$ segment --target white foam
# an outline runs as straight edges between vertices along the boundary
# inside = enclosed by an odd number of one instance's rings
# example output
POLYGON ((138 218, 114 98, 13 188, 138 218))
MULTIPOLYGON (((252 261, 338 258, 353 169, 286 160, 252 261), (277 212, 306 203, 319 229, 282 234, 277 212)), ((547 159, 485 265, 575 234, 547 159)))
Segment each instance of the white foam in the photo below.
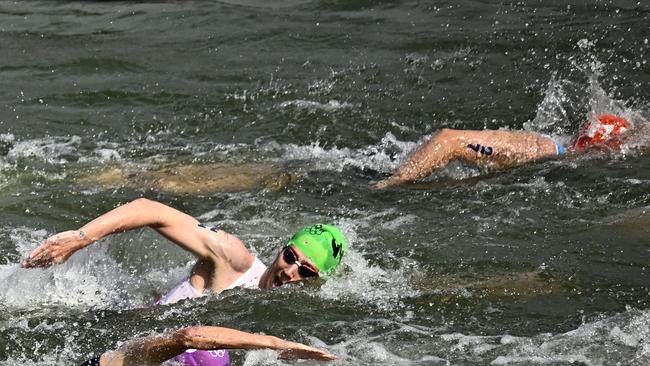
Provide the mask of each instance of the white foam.
POLYGON ((457 357, 462 356, 469 358, 473 355, 495 355, 491 365, 536 365, 559 364, 578 362, 588 365, 604 365, 625 360, 627 365, 650 365, 650 310, 640 310, 631 309, 623 313, 582 325, 576 329, 562 334, 553 335, 544 333, 531 337, 517 337, 509 335, 497 336, 476 336, 457 333, 441 335, 440 339, 448 343, 450 349, 457 357))
POLYGON ((339 224, 351 243, 354 243, 354 247, 358 252, 362 252, 367 243, 372 247, 372 243, 376 240, 381 240, 380 236, 382 231, 400 231, 402 227, 418 222, 419 216, 411 214, 405 214, 397 208, 392 207, 377 212, 371 213, 356 209, 350 209, 347 214, 357 218, 353 221, 339 224), (361 231, 365 233, 365 240, 357 240, 357 236, 356 231, 361 231), (376 230, 377 222, 382 222, 380 231, 376 230))
POLYGON ((14 159, 21 158, 38 158, 54 164, 64 164, 68 161, 61 156, 76 154, 78 148, 83 140, 78 136, 71 136, 69 137, 48 137, 37 139, 16 142, 9 152, 7 156, 14 159))
POLYGON ((555 72, 548 83, 544 93, 544 97, 538 106, 535 118, 531 121, 525 122, 523 125, 524 129, 532 131, 550 134, 556 136, 568 133, 563 127, 569 119, 567 110, 571 107, 572 101, 565 89, 566 85, 571 84, 566 80, 560 79, 555 72))
POLYGON ((388 364, 392 365, 399 364, 409 364, 411 361, 396 355, 388 351, 381 343, 375 342, 358 342, 352 350, 352 354, 358 354, 359 359, 360 357, 365 362, 369 362, 375 364, 388 364))
POLYGON ((338 272, 344 272, 343 276, 332 276, 320 289, 319 296, 324 299, 331 300, 345 300, 357 302, 386 311, 402 308, 403 304, 401 299, 417 295, 418 291, 412 288, 404 281, 405 275, 402 271, 407 269, 400 269, 396 271, 388 271, 370 264, 361 254, 353 250, 349 249, 345 256, 343 263, 344 270, 338 272))
POLYGON ((309 112, 320 111, 328 112, 329 113, 344 109, 351 109, 355 107, 353 104, 345 102, 342 103, 338 101, 334 100, 330 100, 326 103, 322 103, 314 101, 304 100, 296 100, 286 101, 279 104, 279 108, 287 108, 291 107, 309 112))
MULTIPOLYGON (((21 309, 31 309, 54 304, 58 304, 71 307, 95 307, 104 308, 117 306, 121 307, 120 301, 124 301, 125 285, 131 282, 128 274, 121 272, 119 266, 98 246, 96 245, 76 253, 64 263, 47 269, 21 269, 17 263, 0 266, 0 302, 9 307, 21 309)), ((46 236, 45 230, 33 230, 25 227, 11 229, 10 236, 20 254, 24 259, 46 236)))
MULTIPOLYGON (((586 121, 594 121, 600 114, 613 114, 624 118, 632 124, 632 129, 638 132, 627 136, 624 143, 621 147, 621 154, 626 155, 636 149, 650 145, 650 138, 645 131, 650 127, 650 123, 641 115, 645 112, 633 108, 626 105, 626 101, 613 98, 603 89, 598 80, 603 68, 603 64, 599 62, 595 56, 591 55, 591 62, 585 65, 574 64, 575 68, 582 71, 589 79, 586 89, 582 84, 560 78, 555 72, 551 77, 544 93, 544 97, 538 106, 534 120, 523 123, 524 129, 554 136, 563 145, 569 145, 576 132, 580 130, 586 121), (583 116, 574 116, 575 112, 583 110, 586 102, 589 111, 583 116)), ((588 40, 583 39, 578 43, 586 50, 590 49, 588 40)))
POLYGON ((569 364, 577 363, 589 365, 602 365, 599 363, 591 363, 586 357, 578 355, 570 355, 568 356, 562 356, 550 358, 538 356, 521 356, 499 357, 490 363, 492 365, 529 365, 533 364, 538 365, 552 365, 568 363, 569 364))
POLYGON ((269 365, 286 365, 278 356, 277 352, 270 350, 254 350, 246 352, 246 356, 243 365, 246 366, 269 365))
POLYGON ((7 134, 0 134, 0 142, 8 143, 12 143, 15 141, 15 137, 14 135, 10 133, 5 133, 7 134))
POLYGON ((32 229, 25 227, 19 227, 17 228, 10 228, 9 233, 10 238, 15 245, 17 251, 25 257, 34 249, 36 244, 40 243, 46 235, 48 233, 42 229, 32 229))
POLYGON ((58 304, 73 307, 99 307, 103 308, 115 303, 115 294, 110 287, 110 283, 103 275, 108 276, 115 271, 103 269, 94 273, 88 273, 76 264, 64 264, 48 270, 33 269, 29 270, 19 268, 17 264, 0 266, 0 278, 3 282, 0 286, 0 298, 4 304, 11 307, 28 309, 46 305, 58 304))
POLYGON ((317 169, 323 169, 341 171, 346 167, 368 168, 381 171, 392 171, 398 166, 398 162, 418 145, 414 142, 404 142, 397 140, 393 134, 387 133, 382 139, 378 146, 371 145, 358 149, 340 148, 334 147, 330 149, 325 149, 318 144, 304 145, 301 146, 292 144, 286 145, 282 160, 309 160, 313 162, 309 164, 317 169), (396 158, 392 157, 388 150, 396 150, 396 158))
POLYGON ((442 340, 453 343, 450 349, 451 352, 462 352, 469 349, 472 355, 479 355, 499 347, 499 345, 489 343, 484 340, 488 339, 493 341, 496 337, 472 336, 465 335, 458 333, 454 333, 452 334, 446 334, 441 336, 442 340))
POLYGON ((313 346, 325 349, 336 355, 340 364, 363 365, 401 365, 438 363, 447 361, 434 354, 426 354, 433 351, 430 342, 434 339, 430 336, 435 333, 437 329, 408 325, 386 319, 375 318, 349 322, 335 322, 330 325, 336 329, 340 328, 347 334, 344 341, 337 344, 328 345, 314 337, 309 337, 310 342, 313 346), (405 338, 420 339, 424 342, 415 341, 419 344, 397 345, 391 341, 405 338), (398 350, 403 354, 411 353, 412 359, 397 355, 393 350, 398 350), (374 330, 378 328, 383 329, 379 334, 374 330), (418 351, 408 353, 409 349, 418 351))
POLYGON ((114 149, 98 148, 93 151, 93 156, 88 156, 90 157, 83 156, 79 158, 79 162, 98 162, 103 163, 111 161, 121 161, 122 159, 121 155, 119 154, 118 150, 114 149))

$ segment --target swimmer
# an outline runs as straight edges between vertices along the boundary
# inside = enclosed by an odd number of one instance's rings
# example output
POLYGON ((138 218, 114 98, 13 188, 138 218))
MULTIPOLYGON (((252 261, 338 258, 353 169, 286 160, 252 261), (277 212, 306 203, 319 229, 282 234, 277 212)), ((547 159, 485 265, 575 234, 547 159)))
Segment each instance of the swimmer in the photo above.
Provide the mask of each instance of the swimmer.
POLYGON ((290 359, 312 359, 326 361, 336 360, 335 356, 317 348, 271 336, 254 334, 221 327, 200 326, 184 328, 162 335, 137 338, 124 343, 117 350, 105 352, 100 356, 86 361, 79 366, 112 366, 135 365, 159 365, 163 362, 173 359, 178 364, 183 365, 224 366, 230 364, 230 357, 224 349, 270 349, 279 351, 280 357, 290 359), (202 353, 196 352, 183 352, 189 348, 207 350, 202 353), (206 358, 206 354, 213 357, 206 358))
POLYGON ((190 272, 189 276, 155 303, 160 304, 171 304, 184 299, 200 297, 210 292, 218 293, 233 288, 275 288, 291 282, 305 281, 327 276, 336 269, 348 247, 347 239, 336 226, 324 224, 311 225, 300 230, 281 248, 272 264, 268 267, 259 259, 251 254, 240 239, 216 227, 210 227, 200 223, 193 217, 164 204, 144 198, 140 198, 105 213, 77 230, 66 231, 49 237, 30 254, 20 265, 24 268, 45 268, 64 262, 77 251, 86 247, 109 235, 148 226, 182 248, 196 256, 197 260, 190 272))
POLYGON ((172 298, 199 297, 210 291, 217 293, 236 287, 267 288, 277 287, 290 282, 308 280, 333 271, 339 264, 347 248, 347 240, 338 228, 325 224, 311 225, 300 230, 279 251, 273 263, 268 267, 250 253, 240 239, 216 227, 209 227, 200 223, 193 217, 164 204, 144 198, 140 198, 114 209, 76 230, 62 232, 49 237, 30 254, 20 265, 24 268, 46 268, 64 262, 74 253, 109 235, 148 226, 177 245, 196 256, 197 260, 188 278, 175 289, 163 301, 168 304, 172 298))
POLYGON ((277 167, 271 164, 251 163, 232 165, 215 163, 211 164, 192 164, 166 165, 156 168, 127 165, 115 165, 107 167, 103 167, 89 175, 75 178, 78 184, 86 186, 100 186, 108 188, 125 187, 136 189, 179 194, 187 193, 192 194, 205 194, 213 192, 229 192, 250 191, 263 188, 273 191, 279 191, 293 182, 296 178, 289 174, 283 172, 277 167))
POLYGON ((555 157, 570 152, 580 152, 589 148, 618 150, 622 144, 630 124, 626 119, 610 114, 603 114, 586 123, 576 138, 569 146, 565 146, 559 141, 551 137, 534 132, 522 131, 492 130, 479 131, 442 129, 416 150, 395 172, 392 176, 375 184, 376 188, 383 189, 424 178, 432 173, 435 169, 443 167, 452 161, 458 160, 498 170, 502 170, 545 158, 555 157))

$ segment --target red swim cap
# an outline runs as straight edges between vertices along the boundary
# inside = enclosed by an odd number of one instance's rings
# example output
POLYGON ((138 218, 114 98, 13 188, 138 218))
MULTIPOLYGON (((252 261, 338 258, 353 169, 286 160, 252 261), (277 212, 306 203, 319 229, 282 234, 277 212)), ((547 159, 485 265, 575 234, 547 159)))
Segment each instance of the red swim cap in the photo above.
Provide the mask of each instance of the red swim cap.
POLYGON ((623 141, 616 137, 630 128, 629 122, 625 119, 611 114, 606 114, 597 116, 597 121, 593 122, 589 121, 584 125, 573 145, 573 149, 581 149, 595 145, 601 145, 613 149, 619 149, 623 141))

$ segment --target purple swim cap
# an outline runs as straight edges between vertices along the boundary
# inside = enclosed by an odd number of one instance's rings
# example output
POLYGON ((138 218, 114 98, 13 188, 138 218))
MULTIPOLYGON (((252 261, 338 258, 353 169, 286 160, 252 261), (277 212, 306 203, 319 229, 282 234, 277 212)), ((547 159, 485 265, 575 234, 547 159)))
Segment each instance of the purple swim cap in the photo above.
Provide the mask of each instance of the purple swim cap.
POLYGON ((175 357, 174 360, 184 366, 225 366, 230 365, 230 357, 227 350, 202 350, 188 349, 183 353, 175 357))

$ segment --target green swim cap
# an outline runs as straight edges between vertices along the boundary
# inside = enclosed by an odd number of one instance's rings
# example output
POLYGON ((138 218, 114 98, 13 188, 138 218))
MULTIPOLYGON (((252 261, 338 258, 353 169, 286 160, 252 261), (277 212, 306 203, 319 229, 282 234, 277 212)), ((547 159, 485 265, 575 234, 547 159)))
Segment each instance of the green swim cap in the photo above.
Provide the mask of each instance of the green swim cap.
POLYGON ((294 245, 298 248, 318 267, 319 271, 327 274, 338 266, 344 253, 347 249, 348 245, 347 240, 338 228, 334 226, 325 224, 317 224, 306 227, 295 233, 288 243, 288 245, 294 245))

